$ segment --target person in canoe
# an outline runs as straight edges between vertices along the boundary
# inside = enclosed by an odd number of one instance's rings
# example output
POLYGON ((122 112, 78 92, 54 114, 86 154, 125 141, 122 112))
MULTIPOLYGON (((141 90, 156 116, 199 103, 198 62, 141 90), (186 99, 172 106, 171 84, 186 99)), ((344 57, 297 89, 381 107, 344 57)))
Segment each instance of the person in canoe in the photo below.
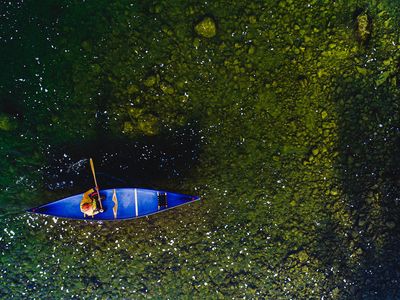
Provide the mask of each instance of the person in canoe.
POLYGON ((98 196, 98 190, 93 188, 84 193, 80 204, 80 209, 82 213, 86 216, 93 216, 99 213, 103 212, 103 210, 100 203, 101 199, 98 196))
POLYGON ((99 194, 99 190, 95 173, 94 164, 92 158, 90 158, 90 164, 95 184, 96 187, 91 189, 84 193, 80 204, 80 209, 84 216, 92 216, 92 217, 97 214, 100 213, 104 212, 102 205, 102 200, 99 194))

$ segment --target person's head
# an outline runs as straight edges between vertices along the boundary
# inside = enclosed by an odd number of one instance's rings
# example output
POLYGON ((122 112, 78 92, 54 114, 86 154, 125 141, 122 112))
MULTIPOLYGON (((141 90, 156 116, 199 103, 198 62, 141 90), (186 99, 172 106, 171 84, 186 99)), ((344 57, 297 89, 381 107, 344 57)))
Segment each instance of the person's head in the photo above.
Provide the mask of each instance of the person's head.
POLYGON ((86 213, 86 212, 90 212, 92 209, 92 205, 89 203, 84 203, 82 206, 82 211, 86 213))

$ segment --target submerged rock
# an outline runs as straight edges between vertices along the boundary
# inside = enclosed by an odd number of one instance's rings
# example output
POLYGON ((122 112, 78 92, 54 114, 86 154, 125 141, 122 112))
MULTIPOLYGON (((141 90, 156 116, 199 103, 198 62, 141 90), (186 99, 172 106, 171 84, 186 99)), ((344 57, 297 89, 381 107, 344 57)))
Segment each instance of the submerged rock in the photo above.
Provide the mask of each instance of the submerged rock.
POLYGON ((212 18, 208 17, 206 17, 196 25, 195 28, 196 33, 199 34, 199 35, 207 38, 211 38, 215 36, 217 32, 216 30, 216 26, 215 22, 212 18))
POLYGON ((372 20, 370 16, 365 12, 360 14, 356 17, 356 31, 357 37, 360 43, 365 44, 367 44, 370 38, 372 29, 372 20))
POLYGON ((0 130, 6 131, 10 131, 14 129, 15 129, 16 125, 14 121, 9 117, 7 115, 3 114, 0 113, 0 130))
POLYGON ((129 95, 134 94, 140 91, 139 87, 136 85, 133 84, 129 85, 127 91, 129 95))
POLYGON ((394 229, 396 227, 396 223, 392 221, 388 221, 384 224, 390 229, 394 229))
POLYGON ((174 88, 170 85, 164 82, 163 81, 160 85, 160 89, 165 93, 171 95, 175 93, 175 92, 174 88))
POLYGON ((145 81, 144 80, 144 85, 147 87, 151 87, 155 85, 157 81, 157 78, 156 77, 151 75, 152 76, 147 77, 145 81))
POLYGON ((158 133, 158 118, 142 109, 135 108, 131 108, 125 112, 129 115, 129 120, 126 120, 122 125, 122 133, 129 135, 137 135, 135 134, 150 135, 148 136, 154 135, 158 133))

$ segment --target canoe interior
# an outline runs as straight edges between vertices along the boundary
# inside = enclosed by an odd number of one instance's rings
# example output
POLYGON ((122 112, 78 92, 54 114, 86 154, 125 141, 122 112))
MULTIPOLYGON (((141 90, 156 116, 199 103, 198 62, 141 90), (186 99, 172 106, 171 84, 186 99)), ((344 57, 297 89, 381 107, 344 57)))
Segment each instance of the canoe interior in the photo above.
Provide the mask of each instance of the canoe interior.
POLYGON ((156 190, 136 188, 120 188, 115 190, 118 203, 117 218, 114 217, 113 208, 115 204, 112 200, 114 189, 100 190, 100 196, 103 198, 102 203, 104 212, 98 214, 93 217, 85 217, 80 210, 80 203, 84 193, 69 197, 53 202, 28 210, 30 212, 66 218, 77 219, 100 220, 112 220, 131 219, 145 216, 178 206, 200 200, 198 196, 193 196, 156 190), (165 200, 168 205, 159 207, 159 204, 165 204, 165 200))

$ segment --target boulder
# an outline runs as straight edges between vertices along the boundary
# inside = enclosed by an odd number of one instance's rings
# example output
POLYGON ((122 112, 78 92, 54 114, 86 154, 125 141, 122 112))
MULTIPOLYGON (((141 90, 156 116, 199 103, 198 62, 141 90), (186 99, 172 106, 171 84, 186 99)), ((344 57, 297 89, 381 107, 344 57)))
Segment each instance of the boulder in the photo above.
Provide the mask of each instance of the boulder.
POLYGON ((16 127, 15 121, 10 118, 10 117, 5 114, 0 113, 0 130, 5 131, 11 131, 15 129, 16 127))
POLYGON ((210 17, 206 17, 198 23, 195 27, 195 30, 197 34, 203 37, 207 38, 211 38, 215 36, 217 32, 216 27, 215 21, 210 17))

